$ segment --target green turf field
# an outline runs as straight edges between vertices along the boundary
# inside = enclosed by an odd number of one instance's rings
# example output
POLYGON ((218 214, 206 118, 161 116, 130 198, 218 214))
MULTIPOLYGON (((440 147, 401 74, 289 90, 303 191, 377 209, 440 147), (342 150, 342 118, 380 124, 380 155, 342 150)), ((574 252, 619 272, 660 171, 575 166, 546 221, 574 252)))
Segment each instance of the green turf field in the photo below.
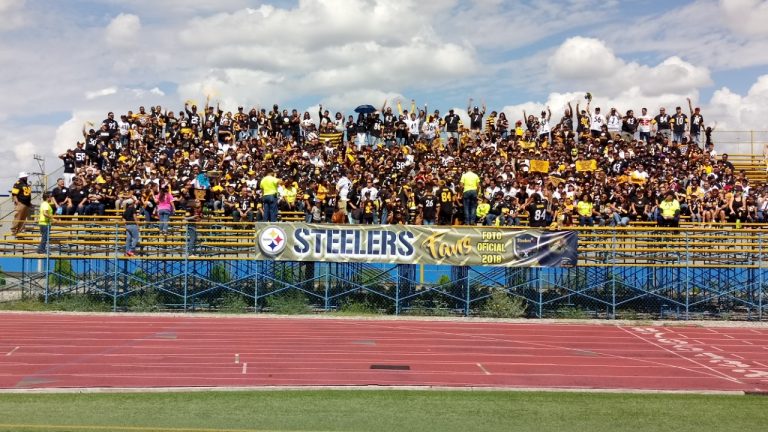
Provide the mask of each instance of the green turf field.
POLYGON ((420 432, 527 431, 574 431, 605 432, 671 431, 764 432, 768 430, 768 397, 758 396, 576 393, 473 391, 290 391, 88 394, 0 394, 0 431, 146 431, 169 432, 238 431, 414 431, 420 432))

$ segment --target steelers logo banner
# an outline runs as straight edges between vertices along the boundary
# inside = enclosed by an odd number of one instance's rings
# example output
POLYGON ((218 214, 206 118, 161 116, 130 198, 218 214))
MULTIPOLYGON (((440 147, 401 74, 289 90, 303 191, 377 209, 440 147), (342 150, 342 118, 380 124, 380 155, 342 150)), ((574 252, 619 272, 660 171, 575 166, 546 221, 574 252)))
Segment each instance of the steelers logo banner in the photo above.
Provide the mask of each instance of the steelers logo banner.
POLYGON ((328 225, 297 223, 257 223, 257 246, 254 259, 264 260, 408 264, 420 264, 470 266, 537 267, 567 267, 577 265, 577 233, 572 231, 517 230, 495 227, 447 227, 403 225, 328 225))

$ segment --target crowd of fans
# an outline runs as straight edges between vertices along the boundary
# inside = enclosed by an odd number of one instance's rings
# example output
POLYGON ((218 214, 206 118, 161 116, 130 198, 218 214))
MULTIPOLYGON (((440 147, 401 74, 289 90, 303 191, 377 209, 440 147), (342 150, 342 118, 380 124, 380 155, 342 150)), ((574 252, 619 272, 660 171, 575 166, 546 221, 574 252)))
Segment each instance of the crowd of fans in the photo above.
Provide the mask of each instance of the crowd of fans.
POLYGON ((701 225, 716 222, 762 222, 768 214, 766 189, 751 186, 744 172, 737 172, 725 153, 718 157, 711 139, 713 127, 708 127, 698 107, 677 107, 673 113, 625 110, 595 108, 588 93, 582 105, 563 107, 558 120, 547 106, 538 116, 522 112, 519 120, 468 102, 468 125, 452 109, 445 113, 414 104, 404 110, 400 102, 380 107, 361 106, 353 116, 321 108, 316 117, 294 110, 239 107, 232 113, 206 103, 202 110, 189 102, 178 113, 158 106, 116 116, 112 113, 95 128, 83 127, 83 140, 62 155, 65 175, 51 192, 58 214, 99 215, 132 202, 147 220, 160 220, 163 231, 172 211, 201 207, 203 212, 222 212, 234 221, 274 221, 279 213, 298 215, 312 223, 519 225, 523 221, 531 226, 626 225, 631 221, 647 221, 676 227, 682 215, 701 225))

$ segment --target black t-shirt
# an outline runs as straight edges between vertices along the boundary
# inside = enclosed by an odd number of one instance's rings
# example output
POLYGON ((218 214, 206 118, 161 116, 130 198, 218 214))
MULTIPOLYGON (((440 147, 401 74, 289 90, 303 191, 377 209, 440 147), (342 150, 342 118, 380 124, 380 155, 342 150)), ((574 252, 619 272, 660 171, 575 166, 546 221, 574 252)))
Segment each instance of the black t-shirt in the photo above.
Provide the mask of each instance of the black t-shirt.
POLYGON ((540 227, 546 225, 547 213, 547 207, 545 203, 541 202, 537 203, 534 203, 528 206, 527 210, 529 217, 529 225, 533 227, 540 227))
POLYGON ((690 130, 691 134, 698 135, 700 132, 703 125, 703 116, 700 114, 693 114, 691 117, 690 126, 690 130))
POLYGON ((75 189, 70 189, 69 194, 70 200, 71 198, 72 205, 76 206, 80 205, 83 200, 87 197, 88 191, 83 188, 73 188, 75 189))
POLYGON ((87 155, 85 151, 82 148, 78 148, 73 151, 74 154, 75 164, 78 168, 79 167, 83 166, 85 164, 87 155))
POLYGON ((633 117, 625 117, 622 123, 622 131, 628 133, 634 133, 638 127, 637 118, 633 117))
POLYGON ((449 132, 457 132, 460 118, 457 114, 450 114, 445 117, 445 121, 446 129, 449 132))
POLYGON ((687 121, 687 117, 685 114, 679 113, 681 114, 677 114, 673 117, 674 123, 674 131, 677 133, 683 133, 685 130, 686 125, 687 121))
POLYGON ((136 211, 135 206, 132 204, 126 206, 122 215, 122 219, 126 222, 126 225, 135 225, 136 223, 136 211))
POLYGON ((64 173, 69 174, 74 174, 75 172, 76 162, 74 157, 67 156, 63 156, 62 160, 64 164, 64 173))
POLYGON ((31 188, 28 183, 18 180, 13 186, 13 196, 15 196, 19 202, 27 206, 31 206, 31 188))
POLYGON ((423 218, 426 220, 432 220, 436 218, 437 199, 434 194, 428 193, 427 195, 423 196, 420 202, 422 206, 423 218))
POLYGON ((57 205, 61 205, 69 196, 70 189, 66 187, 58 187, 58 186, 53 189, 51 193, 57 205))
POLYGON ((473 111, 469 113, 470 123, 470 128, 473 130, 478 130, 482 129, 483 123, 483 115, 481 112, 477 111, 473 111))
POLYGON ((657 124, 658 130, 668 130, 671 128, 670 123, 671 118, 669 115, 665 114, 664 115, 658 114, 654 119, 657 124))

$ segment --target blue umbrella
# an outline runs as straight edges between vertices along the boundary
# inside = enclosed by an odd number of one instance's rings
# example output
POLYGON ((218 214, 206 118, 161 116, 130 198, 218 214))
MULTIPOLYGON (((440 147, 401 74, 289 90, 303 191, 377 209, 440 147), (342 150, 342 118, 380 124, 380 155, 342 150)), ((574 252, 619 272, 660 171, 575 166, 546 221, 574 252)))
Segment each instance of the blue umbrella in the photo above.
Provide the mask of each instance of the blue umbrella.
POLYGON ((355 109, 354 111, 361 114, 367 114, 372 113, 376 111, 375 107, 371 105, 361 105, 356 108, 355 109))

